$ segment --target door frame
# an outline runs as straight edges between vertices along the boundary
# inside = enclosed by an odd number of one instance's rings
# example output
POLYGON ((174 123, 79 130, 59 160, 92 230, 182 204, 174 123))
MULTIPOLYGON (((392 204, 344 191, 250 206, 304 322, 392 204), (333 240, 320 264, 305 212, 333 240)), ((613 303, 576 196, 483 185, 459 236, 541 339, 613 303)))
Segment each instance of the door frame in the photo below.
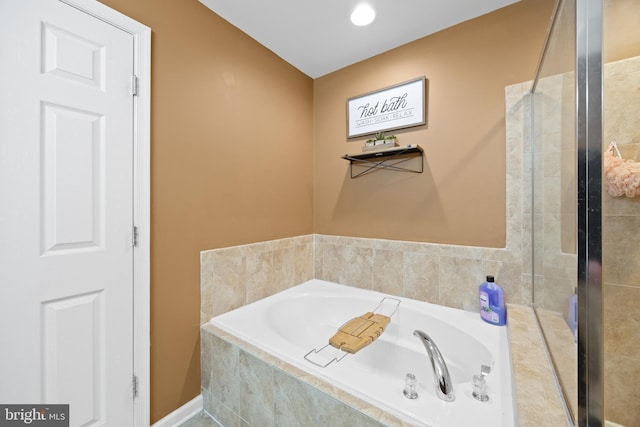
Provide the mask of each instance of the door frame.
POLYGON ((132 35, 134 42, 134 72, 137 77, 137 94, 134 98, 133 141, 133 186, 133 223, 137 228, 137 244, 133 253, 133 264, 134 268, 133 315, 134 326, 133 335, 133 372, 136 377, 137 395, 134 400, 134 427, 148 427, 150 423, 150 125, 151 29, 95 0, 57 0, 118 28, 132 35))

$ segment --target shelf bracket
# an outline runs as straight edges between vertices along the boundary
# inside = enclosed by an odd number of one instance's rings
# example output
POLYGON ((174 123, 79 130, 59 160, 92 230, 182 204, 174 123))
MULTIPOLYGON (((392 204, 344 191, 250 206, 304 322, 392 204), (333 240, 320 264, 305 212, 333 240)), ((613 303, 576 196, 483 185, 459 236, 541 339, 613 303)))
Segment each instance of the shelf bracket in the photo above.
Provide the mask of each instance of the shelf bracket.
POLYGON ((389 151, 351 155, 346 155, 341 158, 350 161, 350 177, 353 179, 373 172, 380 169, 387 169, 406 172, 417 173, 423 173, 424 169, 424 163, 423 150, 417 146, 408 146, 389 151), (416 157, 420 156, 420 166, 416 170, 400 164, 402 164, 416 157), (353 169, 354 163, 365 169, 355 174, 353 169))

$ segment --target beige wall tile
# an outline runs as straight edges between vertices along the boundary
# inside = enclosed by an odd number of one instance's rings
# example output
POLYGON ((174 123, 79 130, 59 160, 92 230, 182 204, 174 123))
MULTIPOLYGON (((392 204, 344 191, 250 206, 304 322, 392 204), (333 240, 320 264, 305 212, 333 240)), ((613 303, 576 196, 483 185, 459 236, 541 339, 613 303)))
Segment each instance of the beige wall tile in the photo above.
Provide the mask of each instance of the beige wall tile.
POLYGON ((522 263, 508 263, 496 261, 484 261, 483 262, 483 275, 482 282, 487 275, 493 275, 497 284, 500 285, 503 290, 505 302, 506 303, 522 304, 523 298, 522 267, 522 263))
POLYGON ((338 245, 335 244, 323 245, 322 252, 322 263, 323 267, 320 278, 325 280, 366 289, 372 289, 373 281, 373 249, 369 247, 356 246, 363 239, 357 239, 354 246, 342 244, 338 245))
POLYGON ((638 386, 638 378, 640 378, 640 359, 619 355, 614 353, 606 352, 604 355, 604 374, 605 418, 609 420, 628 427, 636 427, 640 425, 640 389, 638 386))
POLYGON ((274 264, 274 253, 271 251, 250 254, 245 257, 246 269, 246 277, 244 282, 244 286, 246 290, 246 303, 250 303, 258 300, 273 294, 273 285, 275 277, 274 264))
POLYGON ((373 272, 373 290, 399 296, 403 295, 404 289, 404 270, 403 251, 385 250, 376 249, 374 253, 373 272))
POLYGON ((281 427, 316 426, 317 413, 319 394, 315 389, 307 384, 297 380, 281 370, 274 370, 274 417, 275 425, 281 427))
POLYGON ((269 427, 274 426, 274 368, 268 364, 248 353, 240 349, 239 356, 239 414, 241 418, 250 424, 248 425, 269 427))
POLYGON ((408 298, 435 303, 439 303, 439 257, 419 252, 405 252, 403 257, 404 287, 403 295, 408 298))
POLYGON ((640 215, 636 216, 605 216, 603 219, 603 228, 602 232, 603 238, 602 256, 603 260, 603 281, 607 283, 612 283, 633 286, 640 286, 640 245, 637 239, 629 236, 640 231, 640 215))
POLYGON ((603 289, 604 301, 603 330, 606 355, 612 353, 637 359, 640 364, 640 288, 605 284, 603 289))
POLYGON ((440 256, 439 273, 439 304, 451 307, 474 311, 479 311, 478 292, 478 287, 483 280, 483 274, 482 261, 477 259, 459 258, 440 256))
POLYGON ((314 250, 314 236, 309 235, 206 251, 201 252, 201 323, 205 323, 215 316, 270 295, 313 278, 314 250))
POLYGON ((361 427, 380 427, 378 421, 343 403, 329 396, 323 395, 318 400, 317 426, 338 426, 361 427))
POLYGON ((211 367, 209 368, 210 376, 208 389, 217 400, 221 404, 232 410, 234 413, 238 413, 240 400, 239 387, 239 348, 211 334, 211 367))

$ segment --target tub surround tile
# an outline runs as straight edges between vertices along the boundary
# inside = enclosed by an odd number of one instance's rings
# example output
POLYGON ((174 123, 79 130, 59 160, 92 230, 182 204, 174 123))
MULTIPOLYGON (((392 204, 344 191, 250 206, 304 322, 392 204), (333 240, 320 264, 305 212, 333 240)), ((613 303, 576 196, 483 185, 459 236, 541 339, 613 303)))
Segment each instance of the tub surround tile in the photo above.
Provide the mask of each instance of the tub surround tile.
POLYGON ((523 295, 522 271, 522 267, 521 263, 514 263, 485 260, 483 263, 483 276, 491 275, 495 276, 497 282, 502 288, 504 293, 505 303, 510 303, 521 304, 525 295, 523 295))
POLYGON ((203 372, 212 372, 211 378, 203 379, 204 410, 224 426, 297 426, 301 425, 323 427, 334 423, 326 424, 327 417, 339 417, 348 421, 348 424, 333 424, 337 425, 362 426, 402 425, 392 416, 388 419, 396 424, 380 424, 378 420, 382 415, 383 411, 340 389, 285 362, 276 358, 252 345, 209 324, 204 324, 201 329, 202 345, 207 353, 221 353, 208 359, 203 356, 203 372), (234 406, 227 401, 229 387, 213 383, 218 380, 238 383, 239 402, 234 406), (224 357, 227 364, 223 367, 213 367, 224 357), (226 378, 216 373, 223 368, 229 372, 226 378), (236 364, 238 367, 231 367, 229 363, 236 364))
POLYGON ((274 293, 273 284, 275 281, 275 273, 273 268, 274 262, 274 253, 270 251, 253 254, 249 254, 245 257, 246 269, 246 281, 244 287, 246 294, 245 296, 247 304, 256 301, 274 293))
POLYGON ((479 247, 464 246, 444 245, 439 245, 440 253, 438 254, 442 257, 457 258, 478 260, 482 259, 482 254, 483 248, 479 247))
MULTIPOLYGON (((306 373, 305 374, 297 377, 300 380, 305 382, 319 391, 342 403, 352 409, 362 413, 367 416, 373 419, 378 419, 383 414, 383 410, 366 402, 336 386, 317 377, 306 373)), ((283 370, 291 374, 290 365, 283 366, 283 370)))
POLYGON ((553 368, 545 352, 543 344, 543 338, 538 327, 532 308, 518 305, 508 304, 508 324, 511 346, 512 366, 517 399, 517 408, 519 419, 519 425, 523 427, 554 426, 571 426, 563 405, 563 398, 554 377, 553 368))
POLYGON ((242 419, 247 421, 251 425, 269 427, 274 426, 274 369, 269 365, 243 350, 240 350, 239 357, 239 374, 240 378, 239 391, 239 414, 242 419))
POLYGON ((211 388, 211 369, 213 357, 213 339, 210 335, 205 338, 202 334, 200 339, 201 343, 201 387, 207 389, 211 388))
POLYGON ((204 295, 207 297, 201 301, 201 311, 205 321, 217 315, 225 312, 231 309, 239 307, 246 303, 246 288, 245 283, 246 263, 244 257, 233 255, 227 257, 227 250, 223 253, 205 254, 205 259, 201 264, 201 279, 203 286, 207 287, 204 295), (219 283, 224 283, 224 286, 218 286, 219 283))
POLYGON ((440 257, 439 277, 440 287, 438 304, 471 311, 479 311, 478 292, 478 287, 482 281, 483 273, 482 261, 478 259, 474 259, 444 256, 440 257))
POLYGON ((389 414, 385 413, 378 419, 380 426, 389 427, 414 427, 414 425, 405 421, 399 419, 389 414))
POLYGON ((572 333, 567 326, 565 318, 558 312, 542 309, 537 309, 536 313, 544 332, 544 336, 549 347, 551 357, 558 373, 558 379, 562 385, 564 391, 572 414, 577 414, 578 385, 577 370, 577 345, 574 341, 572 333))
POLYGON ((512 241, 507 242, 514 249, 469 247, 426 243, 316 235, 316 265, 322 265, 316 271, 318 279, 380 291, 388 294, 402 296, 471 311, 478 311, 477 293, 479 285, 488 273, 496 276, 496 280, 509 290, 508 301, 519 304, 527 303, 532 299, 523 285, 521 275, 523 254, 521 242, 514 241, 522 236, 522 223, 510 222, 512 241), (494 266, 506 274, 503 278, 498 271, 491 271, 494 266), (354 274, 359 276, 358 280, 352 278, 354 274), (370 279, 373 286, 367 287, 370 279))
MULTIPOLYGON (((509 221, 508 226, 508 237, 507 248, 487 248, 398 241, 379 239, 353 238, 341 236, 316 235, 315 248, 316 278, 349 285, 378 290, 386 293, 420 299, 439 304, 477 311, 476 292, 476 287, 484 279, 482 272, 473 261, 494 260, 517 264, 522 263, 523 255, 521 240, 523 224, 519 221, 509 221), (469 281, 451 279, 442 274, 441 270, 451 263, 451 259, 458 259, 459 268, 454 269, 456 274, 467 277, 475 276, 469 281), (418 267, 416 261, 421 255, 426 265, 425 269, 418 267), (423 275, 420 270, 438 274, 434 278, 434 274, 423 275), (463 297, 454 297, 457 291, 463 297), (371 288, 368 285, 370 278, 372 282, 371 288), (360 279, 351 278, 356 274, 360 279), (353 256, 354 251, 360 256, 353 256)), ((514 303, 523 303, 520 277, 511 284, 516 291, 512 297, 514 303)), ((524 300, 531 300, 527 295, 524 300)))
POLYGON ((322 426, 339 426, 362 427, 380 427, 380 423, 376 420, 344 404, 340 401, 327 396, 323 396, 318 403, 317 425, 322 426))
POLYGON ((404 252, 403 261, 404 282, 402 295, 413 299, 430 302, 435 302, 440 300, 439 295, 439 258, 422 252, 404 252))
POLYGON ((313 278, 313 263, 314 239, 312 235, 301 236, 238 246, 202 251, 200 255, 201 263, 201 325, 218 315, 268 296, 313 278))
POLYGON ((403 253, 400 251, 375 249, 373 259, 373 290, 394 295, 402 295, 404 291, 404 268, 403 253))
POLYGON ((318 396, 312 387, 305 383, 297 380, 281 370, 276 370, 274 377, 274 383, 275 387, 274 394, 275 398, 274 417, 275 424, 282 427, 315 426, 317 417, 317 402, 318 396))
POLYGON ((374 263, 373 259, 374 249, 361 246, 332 246, 333 251, 329 250, 328 254, 335 261, 340 261, 339 268, 335 269, 332 264, 325 259, 325 264, 333 273, 337 272, 337 283, 345 284, 359 288, 372 290, 373 284, 373 269, 374 263))
POLYGON ((208 370, 210 377, 201 382, 210 384, 208 388, 221 404, 227 407, 235 413, 239 412, 240 395, 239 378, 239 348, 228 342, 213 335, 208 335, 203 338, 211 340, 211 358, 210 360, 211 366, 208 370))

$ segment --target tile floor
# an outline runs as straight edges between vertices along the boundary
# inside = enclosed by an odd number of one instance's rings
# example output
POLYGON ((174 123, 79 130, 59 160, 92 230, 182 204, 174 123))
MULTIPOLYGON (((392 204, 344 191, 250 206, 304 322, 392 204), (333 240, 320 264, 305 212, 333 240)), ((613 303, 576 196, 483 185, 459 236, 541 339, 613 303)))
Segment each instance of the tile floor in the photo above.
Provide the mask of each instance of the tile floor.
POLYGON ((179 427, 222 427, 210 417, 203 411, 188 420, 180 425, 179 427))

